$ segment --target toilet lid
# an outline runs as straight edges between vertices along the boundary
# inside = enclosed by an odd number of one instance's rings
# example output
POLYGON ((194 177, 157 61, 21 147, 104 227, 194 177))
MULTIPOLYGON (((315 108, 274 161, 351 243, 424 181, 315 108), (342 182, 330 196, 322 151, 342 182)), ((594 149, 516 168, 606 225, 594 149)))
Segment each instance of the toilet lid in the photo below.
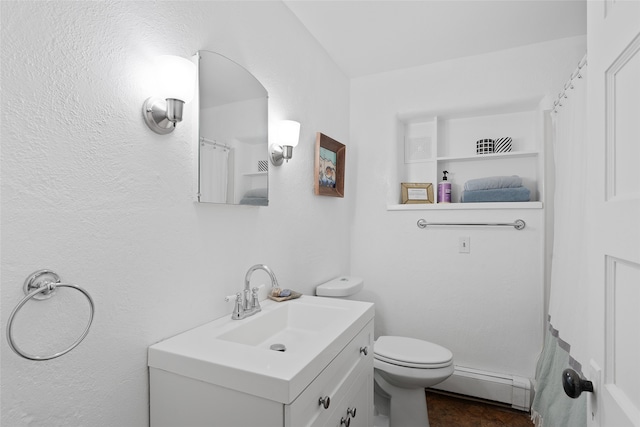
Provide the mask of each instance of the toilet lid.
POLYGON ((434 368, 446 366, 452 362, 453 356, 450 350, 436 344, 430 342, 412 338, 393 336, 381 336, 374 342, 374 357, 385 362, 412 367, 425 368, 434 368))

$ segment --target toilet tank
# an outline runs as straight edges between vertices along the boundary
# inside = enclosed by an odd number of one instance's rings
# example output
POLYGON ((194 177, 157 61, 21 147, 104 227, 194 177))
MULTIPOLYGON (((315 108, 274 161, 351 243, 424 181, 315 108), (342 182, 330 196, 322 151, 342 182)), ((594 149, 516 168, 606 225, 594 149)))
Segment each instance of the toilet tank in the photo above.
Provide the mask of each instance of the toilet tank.
POLYGON ((331 280, 316 287, 316 296, 335 297, 345 297, 353 295, 360 291, 363 287, 363 279, 358 277, 346 276, 342 276, 331 280))

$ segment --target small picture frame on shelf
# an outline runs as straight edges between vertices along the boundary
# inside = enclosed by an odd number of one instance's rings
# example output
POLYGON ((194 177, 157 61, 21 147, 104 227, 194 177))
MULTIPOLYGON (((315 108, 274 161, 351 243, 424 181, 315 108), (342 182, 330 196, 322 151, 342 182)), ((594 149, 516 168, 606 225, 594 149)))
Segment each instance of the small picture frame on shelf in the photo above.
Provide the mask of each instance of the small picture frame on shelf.
POLYGON ((434 203, 433 183, 401 183, 402 204, 430 204, 434 203))

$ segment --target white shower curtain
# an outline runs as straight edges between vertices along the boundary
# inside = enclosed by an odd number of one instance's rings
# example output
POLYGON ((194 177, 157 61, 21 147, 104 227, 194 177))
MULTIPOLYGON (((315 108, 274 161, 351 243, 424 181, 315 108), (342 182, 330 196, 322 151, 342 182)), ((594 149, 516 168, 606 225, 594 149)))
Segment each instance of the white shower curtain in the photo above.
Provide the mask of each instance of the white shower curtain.
POLYGON ((532 417, 538 426, 586 426, 586 398, 584 394, 577 399, 572 399, 565 395, 562 387, 561 374, 564 369, 571 368, 581 373, 587 350, 586 314, 582 308, 587 304, 586 273, 587 261, 585 231, 589 225, 586 221, 586 200, 590 195, 586 183, 587 174, 586 161, 586 115, 587 111, 586 92, 586 67, 583 66, 565 89, 566 97, 562 97, 553 115, 554 133, 555 187, 553 216, 554 230, 549 307, 549 326, 544 349, 538 364, 535 389, 536 393, 532 409, 532 417))
POLYGON ((571 344, 572 356, 576 357, 586 354, 585 316, 578 313, 576 307, 586 306, 586 261, 587 257, 585 231, 588 226, 585 213, 589 190, 586 186, 587 175, 586 156, 586 70, 584 66, 580 74, 583 78, 576 78, 572 83, 573 89, 567 89, 567 98, 562 99, 562 105, 554 115, 555 129, 554 154, 555 161, 554 234, 549 310, 550 322, 563 340, 571 344))
POLYGON ((227 198, 229 159, 229 149, 216 146, 212 144, 201 144, 200 157, 200 196, 202 201, 217 203, 227 203, 227 198))

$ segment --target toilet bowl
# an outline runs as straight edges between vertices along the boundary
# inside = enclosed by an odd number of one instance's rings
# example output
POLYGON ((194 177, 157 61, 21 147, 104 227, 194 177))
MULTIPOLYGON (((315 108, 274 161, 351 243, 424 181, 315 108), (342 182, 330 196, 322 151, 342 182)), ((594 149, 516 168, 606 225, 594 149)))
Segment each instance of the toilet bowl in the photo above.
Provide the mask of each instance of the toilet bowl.
MULTIPOLYGON (((429 426, 426 398, 424 389, 440 383, 453 374, 453 354, 448 349, 430 342, 413 338, 397 336, 381 336, 374 343, 374 404, 376 412, 389 419, 389 427, 422 427, 429 426)), ((351 277, 342 277, 318 286, 315 291, 318 296, 342 297, 351 296, 363 288, 363 279, 351 277)))
POLYGON ((379 413, 388 417, 390 427, 396 427, 429 426, 427 405, 424 389, 438 384, 451 376, 454 370, 452 353, 447 349, 438 345, 425 341, 407 337, 391 336, 381 336, 374 342, 374 377, 376 385, 376 408, 379 413))

